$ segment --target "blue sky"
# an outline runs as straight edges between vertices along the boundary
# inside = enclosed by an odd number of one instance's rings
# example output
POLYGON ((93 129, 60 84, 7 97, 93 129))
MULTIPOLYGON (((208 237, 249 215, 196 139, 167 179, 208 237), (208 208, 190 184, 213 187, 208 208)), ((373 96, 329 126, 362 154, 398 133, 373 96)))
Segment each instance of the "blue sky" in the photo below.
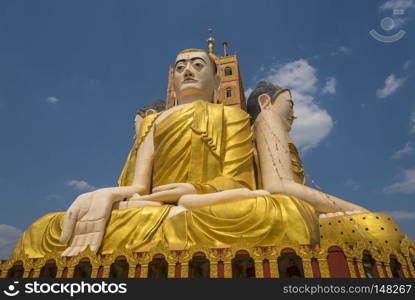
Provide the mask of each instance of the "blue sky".
POLYGON ((0 259, 7 256, 17 236, 36 219, 50 211, 65 211, 79 193, 95 188, 114 186, 132 142, 134 111, 155 99, 165 99, 168 67, 177 52, 185 48, 206 48, 207 27, 213 27, 217 52, 221 53, 220 43, 228 40, 230 52, 238 54, 245 90, 252 89, 261 78, 293 89, 297 118, 293 135, 300 149, 307 172, 326 192, 360 204, 371 210, 390 213, 409 236, 415 240, 415 103, 414 99, 415 51, 415 0, 374 1, 326 0, 243 1, 34 1, 4 0, 0 3, 0 188, 1 195, 0 226, 0 259), (371 29, 389 37, 403 29, 406 33, 401 40, 392 43, 379 42, 368 34, 371 29), (387 31, 380 24, 387 17, 393 17, 395 27, 387 31), (404 8, 404 15, 394 15, 393 8, 404 8))

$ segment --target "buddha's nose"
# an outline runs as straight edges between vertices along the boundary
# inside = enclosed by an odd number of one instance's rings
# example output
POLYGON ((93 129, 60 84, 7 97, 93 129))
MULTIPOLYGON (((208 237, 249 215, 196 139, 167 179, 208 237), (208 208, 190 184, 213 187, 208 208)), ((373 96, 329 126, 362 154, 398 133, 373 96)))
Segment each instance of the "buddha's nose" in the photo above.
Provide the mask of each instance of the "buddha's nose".
POLYGON ((194 74, 187 68, 185 71, 184 76, 185 78, 189 77, 193 77, 194 74))

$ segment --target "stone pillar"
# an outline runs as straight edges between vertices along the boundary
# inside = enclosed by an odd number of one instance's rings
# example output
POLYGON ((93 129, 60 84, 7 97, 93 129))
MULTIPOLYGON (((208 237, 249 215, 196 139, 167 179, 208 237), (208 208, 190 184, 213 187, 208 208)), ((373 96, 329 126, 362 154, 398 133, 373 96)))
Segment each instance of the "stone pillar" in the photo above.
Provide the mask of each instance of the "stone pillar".
POLYGON ((231 261, 224 261, 224 278, 232 278, 232 266, 231 261))
POLYGON ((304 277, 307 278, 312 278, 314 277, 312 269, 312 265, 311 260, 310 258, 303 258, 302 261, 303 265, 304 277))
POLYGON ((410 277, 415 278, 415 268, 413 267, 411 257, 409 255, 405 255, 404 257, 406 262, 408 272, 410 277))
POLYGON ((358 274, 356 274, 354 265, 353 258, 347 257, 346 256, 347 264, 349 269, 350 277, 353 278, 358 278, 358 274))
POLYGON ((91 272, 91 278, 98 278, 99 266, 98 267, 94 267, 93 265, 91 272))
POLYGON ((383 270, 385 274, 385 278, 391 278, 393 277, 391 272, 390 265, 389 263, 384 263, 383 270))
MULTIPOLYGON (((67 277, 65 278, 73 278, 75 267, 71 266, 72 267, 67 267, 67 277)), ((35 277, 37 278, 39 276, 40 272, 40 270, 38 271, 39 270, 35 270, 34 278, 35 277)))
MULTIPOLYGON (((356 259, 357 268, 358 268, 360 274, 360 278, 366 278, 366 274, 363 266, 363 261, 360 259, 356 259)), ((376 275, 374 274, 373 274, 374 276, 376 275)), ((373 267, 372 268, 373 270, 373 267)))
POLYGON ((57 278, 62 278, 64 268, 62 267, 57 267, 56 279, 57 278))
POLYGON ((166 277, 171 278, 175 278, 175 272, 176 264, 174 263, 168 263, 168 276, 166 277))
POLYGON ((402 274, 404 278, 410 278, 408 271, 407 266, 406 264, 401 263, 401 268, 402 274))
POLYGON ((325 258, 319 258, 318 261, 320 270, 321 278, 330 278, 330 274, 327 259, 325 258))
POLYGON ((181 263, 180 278, 188 278, 189 266, 187 262, 183 262, 181 263))
POLYGON ((258 260, 260 261, 255 261, 255 277, 258 278, 264 278, 264 273, 263 264, 262 260, 258 260))
POLYGON ((218 278, 218 262, 216 261, 210 260, 210 278, 218 278))
POLYGON ((135 278, 136 270, 136 266, 134 265, 129 264, 128 274, 128 278, 135 278))
POLYGON ((102 278, 109 278, 110 272, 110 266, 103 266, 103 269, 102 278))
POLYGON ((385 278, 385 275, 383 267, 381 262, 376 261, 376 267, 378 272, 379 278, 385 278))
POLYGON ((141 264, 141 267, 140 278, 147 278, 148 276, 148 264, 141 264))
POLYGON ((279 277, 279 272, 278 268, 277 261, 276 259, 269 259, 270 270, 270 274, 271 278, 279 278, 280 276, 279 277))
MULTIPOLYGON (((23 278, 29 278, 30 272, 32 269, 26 268, 24 268, 23 278)), ((58 272, 57 274, 57 278, 59 278, 58 276, 58 272)))

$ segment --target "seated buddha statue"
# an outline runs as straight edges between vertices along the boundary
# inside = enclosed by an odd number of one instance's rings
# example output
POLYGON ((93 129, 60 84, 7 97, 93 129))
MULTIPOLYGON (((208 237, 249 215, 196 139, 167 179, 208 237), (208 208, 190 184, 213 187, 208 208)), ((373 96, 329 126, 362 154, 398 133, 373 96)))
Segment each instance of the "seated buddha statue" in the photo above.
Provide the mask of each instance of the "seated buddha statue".
POLYGON ((314 195, 317 191, 291 187, 300 183, 293 181, 296 165, 292 165, 289 149, 288 134, 284 134, 287 118, 275 122, 274 110, 281 105, 278 117, 287 109, 287 90, 271 96, 265 93, 258 98, 262 117, 255 122, 252 129, 249 114, 239 108, 218 104, 216 98, 219 82, 215 61, 207 52, 197 49, 188 49, 179 53, 174 64, 173 84, 175 95, 175 106, 167 110, 136 118, 138 131, 119 180, 119 186, 100 189, 78 196, 66 212, 51 213, 34 222, 23 234, 15 246, 14 255, 36 258, 51 252, 59 253, 63 256, 74 256, 88 247, 93 251, 103 254, 111 254, 117 249, 126 248, 135 252, 148 251, 161 244, 166 245, 172 250, 188 249, 196 245, 214 248, 227 247, 242 240, 253 246, 271 246, 286 238, 302 244, 314 244, 319 242, 319 224, 316 211, 339 212, 338 205, 343 205, 346 211, 360 211, 364 209, 341 199, 331 197, 338 204, 326 203, 314 195), (267 142, 271 136, 279 138, 285 146, 267 151, 267 142), (267 138, 262 139, 259 130, 261 126, 267 138), (274 164, 277 156, 284 163, 274 164), (253 146, 253 131, 258 150, 253 146), (269 120, 261 125, 258 120, 269 120))
POLYGON ((398 249, 404 236, 395 222, 387 215, 377 212, 369 212, 367 209, 350 202, 305 185, 305 172, 297 150, 291 139, 289 133, 294 120, 293 105, 290 91, 279 87, 265 81, 260 81, 249 97, 247 105, 247 109, 252 118, 255 144, 258 152, 262 183, 262 188, 274 194, 284 194, 296 197, 312 205, 316 212, 320 213, 319 219, 320 229, 320 243, 341 241, 353 244, 363 240, 369 242, 373 246, 381 248, 387 246, 398 249))

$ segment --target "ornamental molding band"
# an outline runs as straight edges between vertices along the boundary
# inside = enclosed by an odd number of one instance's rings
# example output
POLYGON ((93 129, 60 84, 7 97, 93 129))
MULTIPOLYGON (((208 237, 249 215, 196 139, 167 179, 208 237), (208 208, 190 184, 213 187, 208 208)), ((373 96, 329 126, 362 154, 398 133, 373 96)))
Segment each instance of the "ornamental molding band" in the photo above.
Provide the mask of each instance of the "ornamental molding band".
POLYGON ((333 278, 337 277, 360 278, 415 278, 415 244, 401 230, 391 217, 385 214, 367 209, 353 202, 341 199, 305 182, 305 170, 298 152, 289 135, 294 121, 295 100, 288 89, 261 80, 246 101, 237 55, 228 53, 228 42, 223 42, 224 56, 215 53, 215 40, 211 34, 208 39, 208 51, 201 49, 186 49, 178 53, 173 65, 169 67, 166 101, 159 100, 138 110, 134 120, 135 138, 119 177, 117 186, 103 188, 79 195, 65 212, 52 212, 33 222, 20 237, 9 260, 0 261, 0 278, 278 278, 333 278))
MULTIPOLYGON (((127 249, 120 249, 109 255, 103 255, 97 254, 88 248, 73 257, 63 257, 53 252, 42 258, 36 259, 25 257, 13 257, 6 261, 2 261, 0 268, 2 278, 11 277, 30 278, 39 277, 43 266, 56 266, 57 270, 55 278, 73 277, 73 271, 81 261, 90 263, 93 271, 90 277, 97 278, 106 278, 110 277, 109 269, 114 262, 121 261, 127 262, 128 268, 132 268, 135 272, 128 272, 126 277, 133 278, 147 278, 148 274, 137 273, 136 269, 148 270, 148 266, 154 258, 167 260, 168 277, 187 278, 189 274, 175 272, 178 267, 189 264, 193 257, 198 256, 206 258, 209 262, 211 270, 216 270, 217 274, 210 274, 210 278, 225 278, 225 272, 219 273, 220 265, 232 265, 232 260, 238 257, 251 257, 255 263, 255 277, 261 278, 278 277, 278 269, 273 272, 264 272, 265 266, 269 271, 270 262, 275 261, 274 267, 278 268, 278 261, 286 254, 295 254, 301 259, 304 269, 308 270, 306 277, 316 277, 310 261, 314 260, 320 268, 319 272, 322 277, 330 277, 329 267, 338 268, 340 263, 335 260, 330 260, 330 248, 337 247, 342 251, 348 269, 352 265, 354 260, 363 267, 358 269, 363 271, 364 252, 370 253, 375 260, 376 264, 390 267, 391 256, 395 258, 401 267, 402 277, 413 278, 415 273, 413 264, 406 262, 410 249, 415 249, 415 244, 406 237, 402 240, 400 248, 396 249, 386 247, 382 249, 376 248, 367 242, 361 241, 353 245, 338 240, 331 243, 323 248, 318 246, 300 245, 297 242, 286 240, 275 246, 259 247, 252 247, 243 240, 227 248, 211 248, 200 246, 181 251, 168 249, 162 246, 157 247, 147 252, 133 252, 127 249), (100 270, 109 270, 106 273, 100 270), (352 264, 347 264, 349 260, 352 264), (72 269, 72 273, 67 271, 72 269)), ((365 277, 364 273, 357 275, 352 269, 350 277, 365 277)), ((393 273, 390 269, 387 273, 389 277, 393 277, 393 273)), ((231 268, 228 277, 232 277, 231 268)))

